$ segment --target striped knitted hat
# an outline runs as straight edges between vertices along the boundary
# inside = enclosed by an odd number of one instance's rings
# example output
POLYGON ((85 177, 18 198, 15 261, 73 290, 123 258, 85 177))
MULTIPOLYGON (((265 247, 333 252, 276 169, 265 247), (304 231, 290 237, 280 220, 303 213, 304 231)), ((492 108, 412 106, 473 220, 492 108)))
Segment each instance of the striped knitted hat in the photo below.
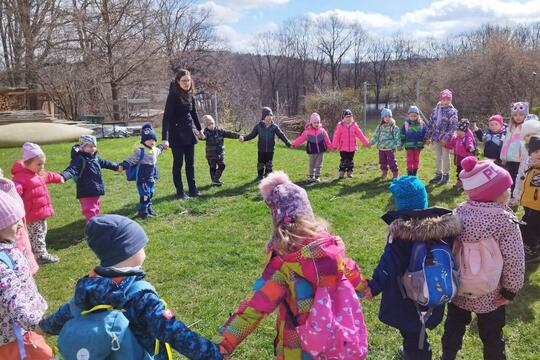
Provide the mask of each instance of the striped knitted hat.
POLYGON ((496 199, 508 189, 512 186, 513 181, 508 171, 497 165, 492 160, 486 160, 478 161, 476 157, 471 156, 461 160, 461 165, 463 169, 460 173, 459 176, 463 184, 463 188, 471 200, 482 202, 490 202, 496 199))

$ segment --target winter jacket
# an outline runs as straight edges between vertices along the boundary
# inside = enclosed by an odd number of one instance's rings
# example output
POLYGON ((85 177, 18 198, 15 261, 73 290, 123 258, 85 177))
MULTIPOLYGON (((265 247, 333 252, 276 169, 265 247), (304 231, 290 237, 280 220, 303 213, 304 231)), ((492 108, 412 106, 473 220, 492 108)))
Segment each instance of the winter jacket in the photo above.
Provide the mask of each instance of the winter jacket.
POLYGON ((279 255, 272 253, 268 263, 261 276, 253 285, 254 293, 250 300, 243 302, 235 313, 231 316, 222 329, 223 340, 220 344, 229 352, 233 352, 236 347, 249 335, 255 330, 262 320, 270 315, 275 309, 279 308, 276 325, 277 335, 274 342, 275 355, 277 360, 297 360, 310 359, 309 355, 300 349, 300 341, 290 314, 294 316, 298 324, 304 324, 309 314, 317 285, 333 286, 344 274, 358 291, 363 292, 366 288, 367 283, 362 276, 358 267, 354 261, 345 257, 345 250, 341 240, 323 232, 298 251, 284 255, 279 255), (317 268, 319 273, 323 271, 326 276, 320 277, 320 283, 317 282, 317 268), (339 270, 344 264, 344 271, 339 270), (285 303, 289 306, 288 311, 285 303))
POLYGON ((206 127, 203 132, 205 136, 206 146, 206 158, 209 160, 216 160, 224 157, 224 138, 238 139, 240 136, 240 134, 215 127, 214 130, 210 130, 206 127))
MULTIPOLYGON (((451 141, 449 141, 447 145, 453 149, 455 156, 463 158, 474 155, 476 149, 476 145, 474 139, 474 135, 469 129, 465 134, 463 138, 458 137, 454 136, 451 141)), ((460 164, 455 164, 458 165, 460 164)))
POLYGON ((288 148, 292 145, 289 140, 282 131, 279 126, 273 123, 268 126, 261 120, 253 129, 250 133, 244 136, 244 141, 248 141, 258 136, 258 152, 274 152, 275 148, 275 136, 277 135, 279 139, 283 141, 288 148))
POLYGON ((11 169, 13 180, 16 186, 17 191, 23 200, 26 214, 26 221, 30 223, 53 216, 54 212, 47 186, 48 183, 63 183, 62 177, 58 173, 47 172, 42 176, 38 175, 32 171, 24 167, 23 161, 19 160, 14 163, 11 169))
POLYGON ((413 121, 409 119, 406 119, 403 124, 400 131, 401 141, 405 149, 423 149, 425 140, 427 127, 422 119, 418 119, 418 121, 413 121))
MULTIPOLYGON (((454 239, 461 231, 461 224, 458 218, 452 214, 451 210, 433 207, 424 210, 402 211, 391 211, 383 216, 383 220, 388 224, 388 240, 377 266, 369 283, 369 287, 374 297, 382 292, 382 296, 379 313, 380 321, 399 330, 409 332, 421 332, 421 326, 415 303, 410 299, 403 296, 398 282, 408 267, 414 241, 430 242, 443 240, 451 246, 454 239)), ((433 330, 442 320, 444 312, 444 304, 434 308, 433 312, 427 322, 426 327, 433 330)))
POLYGON ((521 134, 522 124, 507 129, 507 132, 503 144, 500 155, 500 160, 507 162, 520 162, 523 156, 523 152, 525 151, 524 147, 521 142, 521 134))
POLYGON ((358 150, 356 139, 357 138, 361 141, 364 147, 368 147, 369 143, 368 139, 366 138, 356 122, 353 121, 350 125, 346 125, 345 121, 338 122, 338 124, 334 133, 332 144, 333 148, 339 151, 348 152, 354 152, 358 150))
POLYGON ((377 149, 382 150, 393 150, 397 149, 401 147, 400 130, 396 125, 394 119, 391 119, 389 124, 381 124, 377 125, 374 135, 370 142, 370 145, 376 145, 377 149))
POLYGON ((320 127, 316 129, 309 125, 302 133, 302 134, 295 139, 292 145, 293 147, 297 147, 307 141, 306 150, 308 154, 316 154, 325 152, 330 149, 332 149, 332 144, 330 140, 329 136, 327 132, 324 128, 320 127))
POLYGON ((15 323, 21 328, 26 331, 34 331, 47 308, 47 303, 39 293, 29 268, 27 260, 14 243, 0 242, 0 252, 7 254, 11 260, 13 265, 13 269, 9 269, 7 265, 2 261, 0 261, 0 341, 0 345, 4 345, 17 340, 13 330, 13 323, 15 323))
POLYGON ((137 177, 137 182, 155 182, 159 177, 157 161, 163 150, 163 146, 161 144, 153 147, 149 147, 143 144, 135 149, 130 157, 119 164, 121 166, 125 169, 132 166, 139 166, 137 177), (141 149, 145 150, 142 160, 140 160, 141 156, 141 149))
POLYGON ((521 199, 526 172, 534 165, 530 156, 528 156, 520 162, 518 173, 516 177, 514 189, 512 196, 513 199, 521 199))
POLYGON ((443 107, 438 103, 431 113, 430 120, 427 126, 426 137, 434 142, 446 141, 447 142, 451 140, 454 133, 457 128, 458 118, 458 110, 451 105, 443 107))
POLYGON ((105 189, 102 176, 102 168, 118 171, 118 164, 100 158, 97 153, 98 152, 91 154, 81 151, 79 147, 72 147, 72 159, 70 164, 60 175, 66 180, 68 180, 75 176, 78 177, 76 186, 77 188, 77 199, 84 198, 102 196, 105 194, 105 189))
POLYGON ((499 294, 511 301, 522 287, 524 282, 524 272, 525 268, 523 244, 517 218, 510 208, 505 205, 493 202, 478 202, 469 200, 457 206, 455 213, 460 219, 463 224, 463 230, 456 242, 474 242, 492 235, 498 243, 503 259, 503 269, 499 287, 494 291, 479 298, 473 299, 458 296, 452 300, 455 305, 465 310, 477 313, 486 313, 494 311, 497 307, 493 302, 499 294))
MULTIPOLYGON (((143 290, 128 300, 125 295, 126 289, 135 281, 143 280, 145 276, 141 271, 133 270, 122 273, 111 268, 103 268, 99 266, 87 276, 80 279, 76 284, 74 296, 71 301, 81 309, 88 310, 97 305, 111 305, 116 309, 122 309, 130 324, 130 329, 143 347, 148 353, 153 354, 156 339, 160 341, 160 353, 154 359, 165 359, 165 352, 164 343, 169 343, 171 347, 191 359, 222 359, 219 349, 215 344, 192 331, 183 323, 175 318, 171 310, 167 308, 156 293, 150 290, 143 290)), ((58 335, 66 322, 72 318, 69 302, 59 308, 55 313, 43 319, 40 323, 41 328, 48 334, 58 335)))
POLYGON ((198 142, 196 131, 202 129, 198 117, 194 97, 189 93, 184 92, 174 80, 170 85, 162 122, 162 140, 168 140, 172 148, 195 144, 198 142))
POLYGON ((483 142, 484 146, 484 157, 490 159, 495 160, 499 160, 503 143, 505 139, 506 132, 506 128, 502 128, 500 132, 494 134, 490 129, 485 133, 480 129, 476 130, 475 133, 476 136, 479 141, 483 142))

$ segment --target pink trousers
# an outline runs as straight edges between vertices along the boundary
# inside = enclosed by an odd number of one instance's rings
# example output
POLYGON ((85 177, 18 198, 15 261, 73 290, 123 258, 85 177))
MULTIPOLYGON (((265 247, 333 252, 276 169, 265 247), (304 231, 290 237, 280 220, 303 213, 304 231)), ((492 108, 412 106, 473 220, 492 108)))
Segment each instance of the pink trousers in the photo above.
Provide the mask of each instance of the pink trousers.
POLYGON ((87 222, 93 217, 99 214, 100 210, 100 197, 98 196, 96 197, 81 198, 79 199, 81 206, 81 210, 84 217, 86 218, 87 222))

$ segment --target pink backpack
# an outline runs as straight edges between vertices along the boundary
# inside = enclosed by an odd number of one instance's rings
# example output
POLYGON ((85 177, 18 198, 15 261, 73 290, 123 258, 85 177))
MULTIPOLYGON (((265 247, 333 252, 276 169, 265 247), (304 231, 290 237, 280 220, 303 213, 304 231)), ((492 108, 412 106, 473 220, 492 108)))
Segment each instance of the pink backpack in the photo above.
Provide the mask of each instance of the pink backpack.
POLYGON ((458 288, 458 296, 470 298, 478 298, 496 290, 500 282, 503 266, 503 258, 498 244, 493 235, 476 242, 468 242, 454 241, 453 252, 455 261, 460 273, 460 280, 458 288))
POLYGON ((301 348, 316 360, 331 359, 339 359, 362 360, 366 358, 368 353, 368 338, 361 305, 354 288, 344 275, 335 288, 323 287, 317 287, 310 313, 304 325, 295 327, 301 340, 301 348))

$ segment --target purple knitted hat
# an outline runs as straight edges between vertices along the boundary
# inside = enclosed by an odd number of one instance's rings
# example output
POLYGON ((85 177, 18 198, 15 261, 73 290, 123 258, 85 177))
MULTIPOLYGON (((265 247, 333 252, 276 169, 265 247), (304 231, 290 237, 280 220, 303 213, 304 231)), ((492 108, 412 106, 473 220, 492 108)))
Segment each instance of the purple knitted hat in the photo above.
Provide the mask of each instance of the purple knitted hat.
POLYGON ((261 181, 259 188, 263 198, 266 203, 272 210, 272 215, 275 225, 283 222, 290 223, 295 221, 296 217, 301 216, 310 218, 314 217, 313 213, 306 191, 301 187, 291 182, 287 174, 282 171, 276 171, 268 175, 268 177, 261 181))

